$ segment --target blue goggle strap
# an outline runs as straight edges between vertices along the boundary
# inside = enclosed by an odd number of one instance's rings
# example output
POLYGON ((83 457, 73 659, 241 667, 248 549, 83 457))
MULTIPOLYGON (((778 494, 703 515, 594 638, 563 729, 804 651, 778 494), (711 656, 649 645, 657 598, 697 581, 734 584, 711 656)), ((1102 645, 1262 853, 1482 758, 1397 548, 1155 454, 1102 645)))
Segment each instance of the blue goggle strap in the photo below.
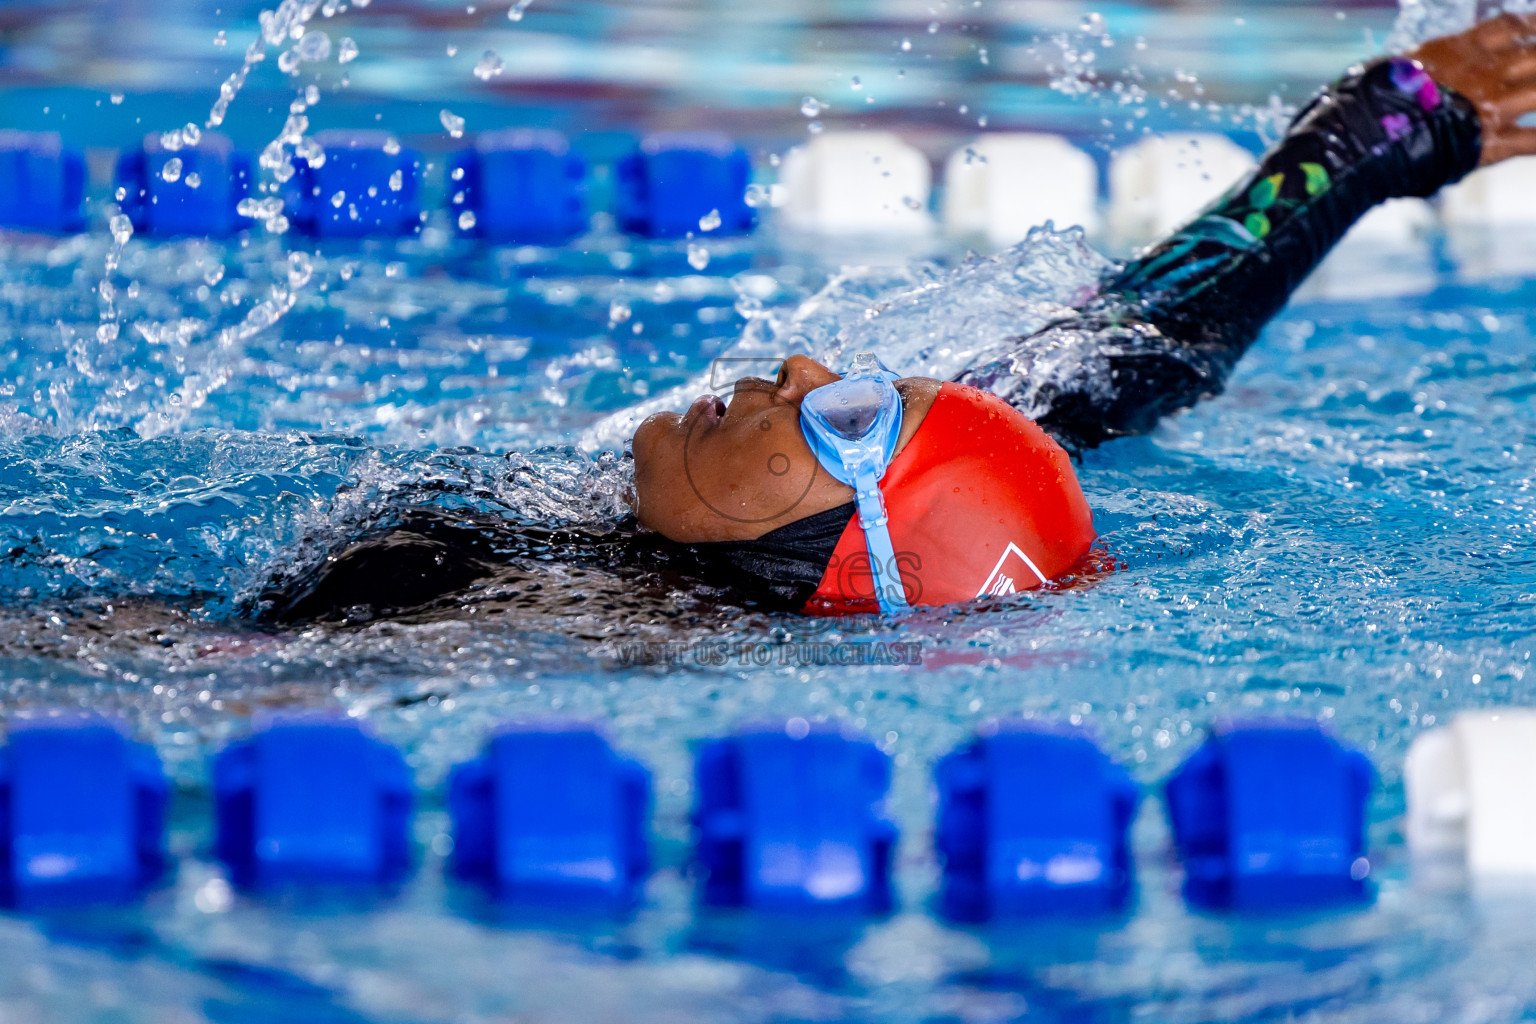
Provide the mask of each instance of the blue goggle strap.
POLYGON ((909 610, 888 526, 888 516, 879 486, 879 476, 870 470, 858 474, 855 479, 856 503, 870 561, 875 593, 883 615, 909 610))

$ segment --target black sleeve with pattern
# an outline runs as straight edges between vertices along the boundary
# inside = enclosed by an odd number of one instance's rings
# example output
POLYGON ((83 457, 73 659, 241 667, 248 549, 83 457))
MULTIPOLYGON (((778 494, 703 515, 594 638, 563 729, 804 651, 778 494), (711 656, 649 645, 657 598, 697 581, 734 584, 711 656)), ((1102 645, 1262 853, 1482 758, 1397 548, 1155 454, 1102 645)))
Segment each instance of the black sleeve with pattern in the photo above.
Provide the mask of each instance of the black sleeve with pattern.
POLYGON ((1007 357, 967 371, 957 379, 995 392, 1041 424, 1071 449, 1090 447, 1116 436, 1147 432, 1160 418, 1221 390, 1232 367, 1317 264, 1361 216, 1381 201, 1404 196, 1427 197, 1475 169, 1481 154, 1481 128, 1476 109, 1462 95, 1438 86, 1415 61, 1391 57, 1357 69, 1313 100, 1296 118, 1282 141, 1263 157, 1257 170, 1199 217, 1107 279, 1097 298, 1073 315, 1023 339, 1007 357))

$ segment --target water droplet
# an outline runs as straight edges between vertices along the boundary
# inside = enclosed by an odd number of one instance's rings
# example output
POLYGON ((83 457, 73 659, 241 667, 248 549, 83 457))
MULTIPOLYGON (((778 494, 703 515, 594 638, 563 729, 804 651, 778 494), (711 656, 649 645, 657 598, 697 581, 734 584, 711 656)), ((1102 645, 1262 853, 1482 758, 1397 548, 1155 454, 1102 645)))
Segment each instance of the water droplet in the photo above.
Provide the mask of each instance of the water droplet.
POLYGON ((310 106, 318 104, 321 98, 321 92, 318 85, 311 83, 306 88, 304 94, 305 102, 310 106))
POLYGON ((327 33, 319 30, 306 32, 294 47, 301 60, 307 62, 316 62, 328 59, 332 51, 331 41, 327 33))
POLYGON ((460 229, 467 231, 475 227, 476 223, 476 217, 474 211, 466 209, 460 213, 457 222, 460 229))
POLYGON ((339 190, 331 196, 330 201, 334 208, 339 209, 346 202, 345 192, 339 190))
POLYGON ((983 65, 986 66, 990 64, 989 54, 987 48, 981 47, 978 51, 979 62, 983 65))
POLYGON ((800 108, 801 114, 807 118, 816 118, 828 105, 811 96, 806 96, 803 100, 800 108))
POLYGON ((687 251, 687 261, 696 271, 704 271, 710 262, 710 253, 705 246, 697 244, 689 244, 687 251))
POLYGON ((224 913, 233 905, 233 892, 228 882, 221 877, 213 877, 206 882, 195 892, 193 900, 195 907, 201 912, 207 914, 224 913))
POLYGON ((923 209, 923 204, 917 199, 910 196, 902 197, 903 204, 908 208, 915 211, 919 211, 923 209))
POLYGON ((1095 12, 1091 12, 1082 18, 1079 27, 1082 33, 1097 36, 1105 34, 1106 28, 1106 21, 1102 14, 1095 12))
POLYGON ((818 134, 822 132, 824 127, 821 121, 812 121, 808 124, 807 129, 810 134, 818 134))
POLYGON ((862 89, 862 82, 860 76, 852 76, 850 83, 850 89, 857 91, 862 89))
POLYGON ((133 228, 131 220, 124 214, 119 213, 111 217, 109 221, 109 228, 115 242, 120 246, 124 245, 133 235, 133 228))
POLYGON ((927 27, 927 32, 930 34, 936 34, 939 30, 941 24, 937 21, 932 21, 927 27))
POLYGON ((219 30, 216 34, 213 43, 215 46, 222 47, 227 45, 227 33, 223 30, 219 30))
POLYGON ((708 213, 699 219, 699 226, 701 231, 708 232, 718 229, 721 225, 722 219, 718 209, 713 209, 708 213))
POLYGON ((455 167, 451 173, 451 179, 456 182, 462 180, 464 176, 465 170, 463 167, 455 167))
POLYGON ((903 38, 900 44, 900 49, 904 52, 909 52, 912 48, 911 39, 903 38))
POLYGON ((446 47, 446 53, 448 57, 453 57, 457 55, 459 48, 453 44, 448 44, 446 47))
POLYGON ((338 63, 345 64, 355 60, 359 54, 359 49, 354 40, 349 37, 343 37, 338 44, 338 63))
POLYGON ((227 268, 222 264, 217 264, 204 273, 203 278, 204 282, 210 287, 216 286, 224 277, 227 268))
POLYGON ((632 307, 624 299, 616 299, 611 302, 609 312, 609 323, 610 327, 626 322, 632 317, 632 307))
POLYGON ((401 144, 397 139, 392 136, 387 138, 383 144, 383 150, 386 154, 393 155, 397 155, 401 150, 401 144))
POLYGON ((311 256, 304 252, 290 252, 289 257, 288 280, 291 289, 298 289, 307 284, 313 274, 313 262, 311 256))
POLYGON ((114 194, 115 200, 120 203, 124 201, 127 197, 127 188, 119 185, 114 194))
POLYGON ((166 182, 175 182, 181 177, 182 167, 182 162, 180 158, 176 157, 172 157, 167 160, 162 169, 161 176, 166 182))
POLYGON ((395 170, 387 181, 390 189, 397 192, 402 190, 403 186, 403 172, 400 170, 395 170))
POLYGON ((508 19, 515 22, 521 21, 533 0, 517 0, 508 11, 508 19))
POLYGON ((114 322, 102 323, 97 329, 96 334, 98 341, 105 344, 116 340, 119 335, 119 325, 114 322))
POLYGON ((186 174, 184 181, 187 186, 192 189, 196 189, 200 187, 201 183, 200 175, 195 172, 186 174))
POLYGON ((504 61, 492 50, 486 50, 474 69, 475 76, 482 81, 487 81, 496 76, 500 75, 504 70, 504 61))
POLYGON ((461 138, 464 133, 465 119, 444 108, 440 112, 440 120, 444 128, 453 139, 461 138))
POLYGON ((113 93, 109 95, 110 102, 114 105, 120 105, 124 100, 124 94, 120 93, 113 93))

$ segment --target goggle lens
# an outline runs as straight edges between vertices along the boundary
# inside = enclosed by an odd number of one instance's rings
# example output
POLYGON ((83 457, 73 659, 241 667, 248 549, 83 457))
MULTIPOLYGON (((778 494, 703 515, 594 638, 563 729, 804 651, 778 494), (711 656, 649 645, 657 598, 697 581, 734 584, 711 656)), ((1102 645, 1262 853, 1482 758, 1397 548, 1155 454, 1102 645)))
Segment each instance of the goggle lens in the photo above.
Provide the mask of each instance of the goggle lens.
MULTIPOLYGON (((814 404, 815 410, 835 433, 846 440, 859 440, 869 433, 879 416, 882 406, 882 382, 856 378, 839 382, 817 390, 825 393, 814 404)), ((808 401, 819 392, 811 392, 808 401)))

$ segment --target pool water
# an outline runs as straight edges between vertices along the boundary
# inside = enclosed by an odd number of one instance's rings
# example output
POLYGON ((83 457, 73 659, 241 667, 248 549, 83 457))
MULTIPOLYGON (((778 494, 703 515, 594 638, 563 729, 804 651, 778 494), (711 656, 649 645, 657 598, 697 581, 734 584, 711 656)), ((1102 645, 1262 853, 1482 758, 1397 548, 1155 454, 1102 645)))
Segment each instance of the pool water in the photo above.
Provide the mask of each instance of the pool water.
MULTIPOLYGON (((1224 395, 1135 438, 1085 454, 1079 471, 1112 572, 1061 590, 877 620, 824 621, 734 606, 727 595, 647 571, 521 558, 473 601, 387 620, 282 628, 257 621, 270 595, 354 539, 423 506, 604 535, 624 513, 622 441, 637 414, 708 385, 717 358, 771 360, 796 350, 835 358, 872 345, 898 370, 945 375, 1081 297, 1109 262, 1075 234, 1044 232, 985 260, 948 245, 818 248, 768 231, 712 249, 701 273, 682 245, 627 240, 606 226, 564 249, 485 249, 454 240, 440 212, 417 239, 315 247, 256 232, 237 242, 113 240, 103 228, 72 239, 0 238, 0 533, 0 722, 85 710, 119 715, 156 747, 174 781, 171 876, 140 902, 121 908, 0 917, 0 1021, 615 1021, 1522 1021, 1536 1014, 1536 892, 1480 887, 1411 864, 1402 840, 1402 758, 1412 738, 1466 708, 1529 702, 1536 586, 1536 284, 1514 277, 1472 280, 1437 248, 1426 287, 1414 295, 1293 304, 1240 365, 1224 395), (1084 724, 1146 789, 1133 834, 1137 894, 1124 916, 1093 922, 959 928, 934 913, 931 765, 986 720, 1023 714, 1084 724), (688 858, 693 748, 746 719, 845 720, 893 757, 897 908, 883 919, 808 922, 698 908, 688 858), (1195 913, 1183 902, 1157 786, 1223 716, 1313 717, 1368 753, 1382 776, 1370 809, 1371 903, 1326 915, 1249 918, 1195 913), (654 874, 634 915, 616 920, 517 913, 443 879, 451 844, 442 783, 500 721, 553 715, 596 721, 655 772, 654 874), (257 896, 232 889, 212 857, 208 757, 265 712, 315 708, 357 717, 405 751, 418 783, 415 873, 396 893, 257 896), (915 644, 922 665, 826 665, 793 654, 822 641, 915 644), (101 334, 107 279, 117 333, 101 334)), ((141 132, 199 117, 230 64, 188 56, 225 22, 181 2, 165 5, 184 30, 145 35, 154 10, 125 3, 132 32, 70 35, 86 8, 21 24, 0 101, 122 146, 141 132), (100 106, 110 67, 145 91, 100 106), (111 57, 75 81, 73 52, 91 41, 111 57)), ((434 130, 442 101, 477 111, 426 53, 466 27, 451 19, 413 31, 400 6, 374 0, 381 20, 361 44, 391 52, 398 83, 375 68, 319 109, 360 110, 369 88, 402 138, 434 130)), ((1248 15, 1314 44, 1285 74, 1313 83, 1359 55, 1357 24, 1279 4, 1248 15)), ((754 131, 804 133, 801 113, 740 84, 720 93, 694 70, 669 97, 705 123, 757 114, 754 131)), ((998 73, 972 102, 1066 124, 1090 101, 998 73)), ((1256 32, 1243 49, 1210 48, 1212 95, 1235 102, 1248 75, 1273 81, 1286 46, 1256 32)), ((527 106, 536 123, 612 125, 634 108, 595 70, 585 103, 527 106)), ((882 116, 917 118, 931 95, 958 96, 943 54, 881 93, 882 116)), ((605 5, 548 5, 572 38, 622 38, 605 5)), ((1108 14, 1161 46, 1199 12, 1148 14, 1128 5, 1108 14)), ((850 53, 893 30, 862 8, 829 27, 850 53)), ((539 46, 508 31, 496 44, 526 87, 539 46)), ((996 54, 1025 46, 1001 6, 981 21, 996 54)), ((227 124, 240 141, 261 146, 276 128, 258 116, 227 124)), ((1385 33, 1392 10, 1361 4, 1350 13, 1385 33)), ((257 110, 293 95, 252 80, 257 110)), ((901 13, 923 50, 929 13, 901 13)), ((674 30, 627 23, 640 45, 674 30)), ((758 46, 747 32, 720 59, 758 46)))
POLYGON ((598 274, 580 251, 529 261, 411 243, 318 255, 292 312, 270 330, 222 345, 199 285, 212 265, 264 295, 294 268, 277 244, 128 243, 122 273, 140 284, 124 319, 155 323, 157 310, 194 310, 210 324, 183 341, 128 335, 85 352, 75 339, 99 319, 80 282, 95 282, 105 241, 12 241, 3 264, 6 330, 32 342, 8 352, 0 529, 5 718, 87 708, 121 714, 158 747, 176 782, 173 878, 133 908, 49 917, 0 917, 0 1012, 17 1020, 1014 1020, 1518 1020, 1536 997, 1526 966, 1536 894, 1479 892, 1411 869, 1399 834, 1402 756, 1414 735, 1462 708, 1525 700, 1536 587, 1531 489, 1536 470, 1536 356, 1526 283, 1442 284, 1421 298, 1296 306, 1274 323, 1221 396, 1139 438, 1088 453, 1080 469, 1104 546, 1122 568, 1091 584, 982 605, 835 624, 720 605, 718 596, 594 569, 533 568, 546 597, 522 602, 515 582, 454 614, 281 631, 252 624, 264 587, 413 506, 456 507, 599 528, 619 515, 624 460, 596 452, 615 412, 695 378, 747 328, 752 353, 800 337, 823 350, 883 330, 895 359, 931 368, 963 356, 964 338, 915 328, 930 308, 1028 320, 1087 282, 1103 261, 1074 237, 1041 234, 1001 258, 845 272, 783 262, 770 235, 742 245, 756 265, 730 276, 598 274), (1322 917, 1247 920, 1191 913, 1182 902, 1159 801, 1146 799, 1134 830, 1138 894, 1127 916, 1086 927, 953 928, 933 913, 930 764, 987 718, 1025 714, 1082 722, 1152 791, 1219 716, 1255 714, 1315 716, 1371 755, 1383 777, 1371 810, 1372 905, 1322 917), (695 908, 687 856, 692 744, 764 715, 843 719, 874 736, 895 760, 899 908, 888 918, 816 928, 695 908), (598 721, 656 772, 658 869, 632 919, 599 921, 520 918, 442 880, 449 840, 441 783, 499 721, 554 714, 598 721), (420 783, 419 868, 402 892, 321 903, 232 892, 210 858, 207 755, 265 710, 331 708, 362 719, 406 750, 420 783), (637 666, 634 645, 791 645, 806 639, 916 642, 922 667, 728 663, 688 656, 637 666))

